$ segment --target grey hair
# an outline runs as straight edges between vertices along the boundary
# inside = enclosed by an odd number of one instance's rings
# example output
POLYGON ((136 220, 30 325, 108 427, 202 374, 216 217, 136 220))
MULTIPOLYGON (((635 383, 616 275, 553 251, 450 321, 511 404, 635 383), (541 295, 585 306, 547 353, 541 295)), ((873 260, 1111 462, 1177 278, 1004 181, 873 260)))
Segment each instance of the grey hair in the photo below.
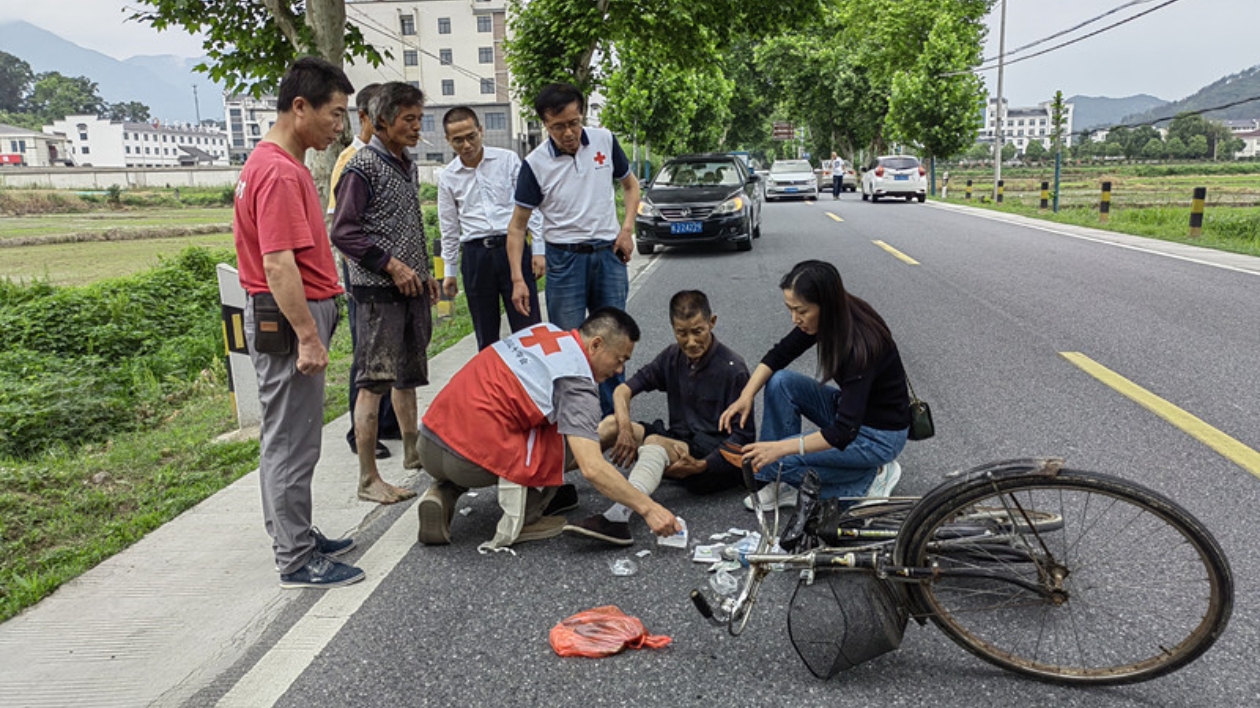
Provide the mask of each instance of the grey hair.
POLYGON ((424 94, 419 88, 403 82, 388 82, 381 85, 370 99, 368 110, 370 118, 374 127, 379 130, 392 124, 400 112, 405 108, 424 105, 424 94))

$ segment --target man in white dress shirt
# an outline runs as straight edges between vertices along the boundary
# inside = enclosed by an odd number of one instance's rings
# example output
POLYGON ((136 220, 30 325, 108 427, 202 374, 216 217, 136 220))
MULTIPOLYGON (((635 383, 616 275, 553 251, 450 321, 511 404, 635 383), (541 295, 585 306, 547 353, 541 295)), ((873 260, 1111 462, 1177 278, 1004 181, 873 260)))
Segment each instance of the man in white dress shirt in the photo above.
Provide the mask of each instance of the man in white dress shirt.
MULTIPOLYGON (((453 297, 459 292, 454 270, 459 265, 479 350, 499 340, 501 300, 513 332, 541 322, 536 283, 527 278, 530 305, 528 314, 522 314, 511 303, 512 281, 506 246, 507 228, 515 208, 513 196, 522 161, 515 153, 505 149, 483 146, 484 131, 475 112, 464 105, 448 110, 443 118, 445 137, 458 156, 444 168, 438 179, 438 210, 441 229, 442 256, 447 269, 443 285, 446 295, 453 297)), ((544 244, 540 235, 541 215, 536 213, 530 221, 530 231, 534 234, 532 259, 528 252, 522 252, 521 269, 540 278, 545 269, 544 244)))

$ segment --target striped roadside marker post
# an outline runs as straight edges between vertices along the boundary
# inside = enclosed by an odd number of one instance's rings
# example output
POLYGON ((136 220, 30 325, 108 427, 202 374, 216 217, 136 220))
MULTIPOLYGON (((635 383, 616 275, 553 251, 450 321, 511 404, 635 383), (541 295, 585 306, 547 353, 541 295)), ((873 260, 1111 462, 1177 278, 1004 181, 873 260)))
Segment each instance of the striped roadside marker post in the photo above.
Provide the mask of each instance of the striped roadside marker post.
POLYGON ((965 191, 965 199, 969 201, 972 199, 972 189, 973 181, 969 178, 966 182, 965 191))
POLYGON ((1049 181, 1041 181, 1041 190, 1039 207, 1042 211, 1048 209, 1049 205, 1049 181))
POLYGON ((1190 220, 1189 236, 1193 238, 1197 238, 1201 237, 1206 195, 1206 187, 1196 187, 1193 192, 1193 196, 1190 220))
POLYGON ((1107 223, 1109 219, 1109 213, 1110 209, 1112 184, 1109 180, 1101 183, 1101 196, 1099 205, 1100 213, 1100 223, 1107 223))
POLYGON ((1004 180, 998 180, 997 185, 997 192, 996 199, 997 203, 1002 203, 1004 199, 1004 180))
POLYGON ((249 356, 244 330, 243 316, 246 305, 247 293, 240 285, 238 271, 230 265, 219 263, 216 268, 221 304, 222 328, 224 338, 230 398, 237 418, 239 429, 259 425, 261 420, 261 408, 258 394, 257 375, 249 356))
POLYGON ((431 250, 434 266, 433 270, 434 278, 438 281, 440 288, 439 300, 436 304, 438 318, 447 318, 453 315, 454 309, 454 301, 446 294, 445 289, 442 285, 445 277, 445 265, 444 260, 441 256, 441 242, 440 237, 434 237, 431 250))

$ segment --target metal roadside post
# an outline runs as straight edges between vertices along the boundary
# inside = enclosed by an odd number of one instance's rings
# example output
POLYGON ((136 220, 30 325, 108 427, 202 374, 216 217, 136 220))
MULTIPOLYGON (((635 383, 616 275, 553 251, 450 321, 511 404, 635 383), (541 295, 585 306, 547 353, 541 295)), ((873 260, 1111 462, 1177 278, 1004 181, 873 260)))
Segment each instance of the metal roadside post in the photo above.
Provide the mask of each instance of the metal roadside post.
MULTIPOLYGON (((445 277, 445 265, 444 260, 441 256, 441 237, 434 237, 432 242, 431 251, 433 255, 433 267, 434 278, 441 284, 445 277)), ((436 304, 438 318, 443 319, 451 317, 454 309, 454 301, 447 294, 443 286, 439 290, 439 300, 436 304)))
POLYGON ((1041 192, 1039 205, 1039 209, 1044 210, 1049 207, 1049 181, 1041 181, 1041 192))
POLYGON ((1193 196, 1190 219, 1189 237, 1193 238, 1197 238, 1201 237, 1206 195, 1206 187, 1196 187, 1193 192, 1193 196))
POLYGON ((1004 180, 999 179, 997 182, 996 191, 996 203, 1003 203, 1004 197, 1004 180))
POLYGON ((1103 181, 1101 187, 1102 191, 1099 205, 1100 215, 1100 223, 1107 223, 1109 219, 1109 214, 1110 208, 1112 183, 1109 181, 1103 181))
POLYGON ((249 357, 247 343, 244 332, 243 316, 248 293, 241 287, 237 269, 229 265, 220 263, 216 267, 220 296, 223 334, 225 346, 229 393, 240 429, 259 425, 261 421, 261 408, 258 393, 257 374, 249 357))
POLYGON ((972 194, 973 180, 967 179, 965 187, 965 199, 969 202, 972 198, 972 194))

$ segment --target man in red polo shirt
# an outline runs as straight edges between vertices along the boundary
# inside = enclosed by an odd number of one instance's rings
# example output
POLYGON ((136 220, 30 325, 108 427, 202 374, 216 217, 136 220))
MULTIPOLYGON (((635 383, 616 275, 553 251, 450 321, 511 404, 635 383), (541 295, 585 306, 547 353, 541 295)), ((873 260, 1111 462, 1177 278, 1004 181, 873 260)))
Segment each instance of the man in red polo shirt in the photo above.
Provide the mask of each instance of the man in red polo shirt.
POLYGON ((245 316, 246 337, 257 376, 262 414, 259 470, 265 526, 271 536, 281 587, 337 587, 363 580, 363 570, 330 559, 355 547, 352 539, 329 540, 312 527, 311 479, 320 455, 324 390, 329 343, 339 315, 335 297, 342 293, 313 177, 302 161, 307 149, 326 150, 340 135, 352 86, 342 70, 321 59, 306 56, 293 64, 280 82, 277 101, 278 121, 249 156, 236 186, 234 231, 241 286, 249 293, 245 316))

